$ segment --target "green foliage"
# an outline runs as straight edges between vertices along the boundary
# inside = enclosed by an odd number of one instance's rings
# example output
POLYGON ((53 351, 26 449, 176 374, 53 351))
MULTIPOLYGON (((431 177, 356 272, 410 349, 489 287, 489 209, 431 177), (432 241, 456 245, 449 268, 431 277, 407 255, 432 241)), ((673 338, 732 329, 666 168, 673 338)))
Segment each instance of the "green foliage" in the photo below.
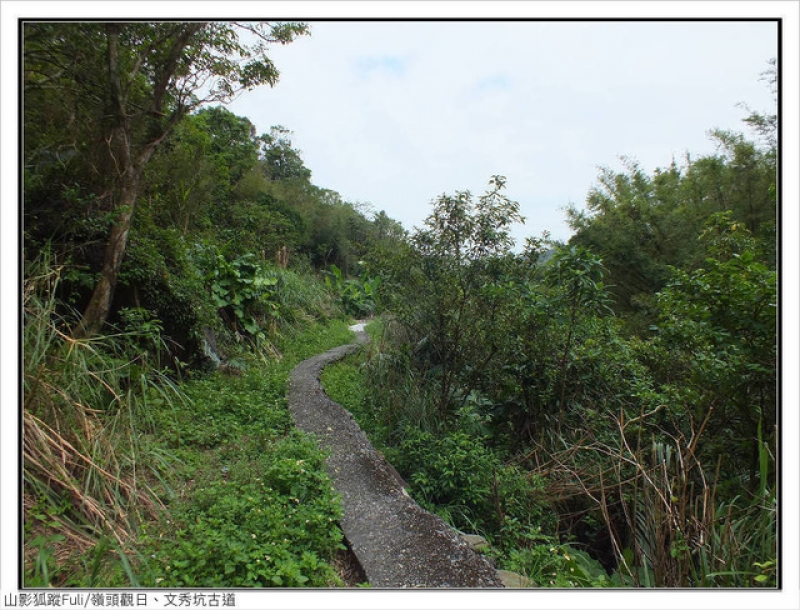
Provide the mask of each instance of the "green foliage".
POLYGON ((506 550, 518 546, 534 532, 544 531, 555 532, 555 516, 542 500, 542 480, 535 476, 531 476, 516 467, 502 463, 496 453, 486 448, 483 440, 458 431, 439 435, 408 429, 400 445, 390 451, 396 467, 409 483, 409 493, 423 506, 441 515, 456 528, 480 532, 494 539, 501 548, 506 550))
POLYGON ((148 481, 161 477, 165 464, 151 451, 146 436, 154 424, 148 413, 148 396, 157 396, 166 406, 180 403, 181 397, 172 383, 155 368, 162 345, 157 322, 127 332, 80 341, 69 340, 67 323, 58 315, 62 306, 57 300, 60 269, 50 268, 46 259, 29 264, 25 286, 23 348, 24 356, 22 436, 24 441, 23 494, 26 508, 25 525, 25 577, 27 586, 93 585, 102 569, 103 579, 120 584, 134 584, 125 578, 123 559, 140 521, 153 515, 158 501, 148 481), (90 571, 81 562, 88 557, 93 558, 90 571))
POLYGON ((392 316, 360 356, 327 369, 322 379, 331 395, 349 409, 410 484, 413 496, 456 526, 489 535, 501 566, 525 573, 540 586, 777 586, 776 524, 777 320, 775 115, 751 112, 746 120, 763 140, 760 146, 735 133, 714 131, 717 153, 647 173, 627 159, 622 172, 603 169, 582 213, 569 211, 576 234, 568 246, 533 239, 522 254, 513 253, 510 226, 522 220, 518 204, 504 196, 505 178, 493 177, 483 197, 461 192, 437 198, 423 228, 408 238, 397 222, 311 183, 311 174, 283 126, 258 137, 250 121, 219 107, 190 110, 279 77, 264 49, 306 33, 304 23, 25 24, 24 204, 26 261, 50 246, 60 253, 56 271, 28 266, 24 291, 25 576, 27 585, 324 586, 337 581, 328 563, 341 544, 337 505, 319 453, 308 439, 294 432, 283 399, 289 370, 300 360, 352 339, 344 321, 304 329, 307 323, 341 313, 361 317, 388 310, 392 316), (109 320, 114 334, 78 341, 69 338, 77 307, 85 307, 99 274, 110 230, 130 235, 109 320), (194 372, 206 328, 215 329, 229 357, 225 371, 199 378, 194 372), (151 519, 160 502, 168 509, 131 548, 141 521, 151 519), (191 380, 177 389, 164 372, 168 369, 191 380), (205 77, 204 99, 189 95, 205 77), (617 569, 610 578, 592 556, 617 569))
POLYGON ((270 320, 279 318, 281 314, 275 287, 279 281, 276 270, 269 265, 257 260, 254 254, 250 253, 239 256, 230 261, 217 250, 201 250, 199 258, 204 280, 209 290, 211 302, 215 307, 228 313, 235 328, 255 337, 266 338, 263 328, 270 320))
POLYGON ((292 132, 282 126, 273 126, 269 134, 261 135, 263 162, 267 179, 272 181, 281 180, 289 180, 310 181, 311 171, 305 167, 298 150, 292 147, 290 137, 292 132))
POLYGON ((237 374, 232 375, 222 371, 207 376, 189 380, 180 386, 186 400, 179 404, 169 403, 156 396, 151 396, 148 403, 157 427, 157 436, 173 450, 179 449, 200 450, 218 448, 224 451, 234 451, 239 440, 244 437, 267 443, 291 430, 291 419, 285 405, 285 389, 290 369, 303 359, 334 346, 349 342, 352 335, 343 321, 289 333, 278 342, 278 348, 284 347, 281 361, 264 361, 251 354, 234 363, 237 374))
POLYGON ((543 280, 549 286, 555 289, 551 297, 557 305, 561 305, 570 312, 570 316, 579 309, 584 313, 609 312, 608 301, 603 281, 604 271, 602 261, 587 249, 579 246, 565 246, 557 249, 543 267, 543 280))
MULTIPOLYGON (((625 169, 622 173, 603 169, 586 202, 587 212, 569 211, 570 223, 577 232, 570 243, 588 247, 603 259, 608 270, 611 289, 616 298, 615 309, 624 314, 636 313, 637 318, 631 320, 631 329, 642 333, 652 321, 652 314, 647 308, 648 297, 665 287, 670 277, 670 266, 686 269, 703 265, 704 252, 698 239, 712 214, 728 211, 752 233, 757 235, 775 223, 777 214, 775 148, 760 149, 739 134, 715 131, 710 134, 718 146, 719 154, 692 160, 687 153, 684 167, 679 167, 674 161, 668 168, 656 170, 650 177, 634 162, 624 159, 625 169)), ((774 250, 766 254, 764 261, 774 260, 774 250)))
POLYGON ((410 492, 424 507, 447 510, 457 521, 455 525, 463 527, 481 517, 482 509, 491 502, 492 469, 496 462, 480 442, 461 432, 453 432, 444 436, 438 437, 429 432, 420 432, 412 429, 407 431, 403 442, 397 449, 395 467, 404 475, 409 475, 410 492))
MULTIPOLYGON (((185 238, 176 230, 156 227, 148 213, 148 209, 143 209, 131 232, 127 254, 120 273, 119 283, 116 293, 116 302, 119 308, 111 317, 115 321, 120 319, 121 310, 145 309, 149 318, 162 324, 163 335, 169 342, 172 359, 193 365, 199 358, 203 327, 215 327, 217 318, 216 311, 209 299, 192 253, 187 247, 185 238)), ((182 367, 180 363, 173 362, 173 368, 182 367)))
MULTIPOLYGON (((145 308, 150 318, 161 322, 174 368, 203 365, 202 341, 207 327, 219 332, 227 325, 235 342, 240 334, 261 343, 289 325, 332 313, 330 298, 308 282, 265 264, 272 260, 301 274, 335 264, 347 274, 373 243, 387 244, 400 237, 396 226, 383 213, 368 221, 365 207, 343 201, 337 193, 310 184, 310 173, 283 126, 258 137, 251 122, 219 106, 205 107, 192 114, 189 110, 263 82, 273 84, 278 74, 263 51, 270 42, 285 43, 306 32, 303 24, 259 24, 251 26, 221 24, 153 24, 39 26, 26 28, 26 115, 32 118, 26 126, 26 248, 31 256, 49 240, 70 256, 68 277, 60 285, 63 300, 84 309, 97 282, 109 230, 120 225, 120 213, 135 211, 108 321, 119 322, 119 310, 145 308), (122 208, 115 207, 117 185, 109 183, 112 165, 123 158, 122 150, 96 146, 96 141, 108 140, 107 108, 98 108, 96 100, 106 96, 107 78, 92 80, 96 89, 90 92, 79 68, 83 59, 104 63, 109 40, 117 45, 121 83, 130 77, 130 112, 129 157, 144 151, 135 173, 142 176, 136 193, 122 208), (141 72, 138 79, 127 72, 137 66, 136 52, 150 48, 137 65, 158 66, 173 43, 178 63, 196 61, 192 74, 207 74, 217 85, 204 100, 164 95, 162 112, 139 113, 156 86, 141 72), (63 59, 71 69, 54 76, 46 54, 63 59), (65 95, 74 109, 65 115, 62 101, 51 99, 56 88, 65 95), (262 42, 239 39, 242 27, 248 27, 262 42), (149 136, 158 140, 151 150, 149 136)), ((372 310, 378 284, 365 275, 359 289, 348 287, 344 300, 352 310, 372 310)), ((168 79, 167 90, 177 84, 168 79)))
POLYGON ((278 281, 275 287, 280 314, 279 327, 283 326, 284 330, 290 331, 292 327, 315 321, 322 322, 338 315, 339 311, 333 295, 327 289, 323 281, 315 274, 310 271, 277 269, 278 281))
POLYGON ((503 280, 503 264, 513 244, 509 226, 522 220, 518 205, 503 194, 506 179, 496 175, 490 180, 489 190, 475 201, 469 192, 458 192, 453 196, 443 195, 435 201, 432 214, 426 219, 425 226, 412 236, 410 246, 395 252, 378 264, 383 278, 388 307, 409 335, 409 341, 419 346, 415 359, 425 375, 435 380, 435 418, 446 423, 458 408, 460 399, 468 395, 485 373, 487 366, 499 349, 499 338, 495 335, 503 294, 496 286, 503 280))
POLYGON ((368 389, 364 381, 363 362, 356 358, 350 357, 325 367, 320 378, 322 386, 326 394, 333 400, 342 405, 353 414, 363 429, 372 431, 375 427, 374 419, 370 422, 366 421, 372 412, 367 405, 368 389))
POLYGON ((326 284, 333 293, 337 294, 345 314, 359 318, 363 318, 375 313, 379 305, 378 289, 381 282, 380 276, 370 278, 365 271, 359 279, 350 278, 346 279, 339 268, 335 265, 331 265, 331 271, 325 278, 326 284))
POLYGON ((289 371, 298 361, 352 338, 345 321, 289 333, 279 343, 284 358, 268 363, 251 355, 234 376, 220 374, 183 383, 179 389, 153 368, 162 347, 162 323, 143 308, 121 310, 119 318, 129 332, 77 342, 68 339, 57 311, 58 275, 46 268, 30 269, 26 292, 25 361, 25 497, 26 585, 31 586, 126 586, 213 583, 223 586, 327 586, 339 582, 328 561, 341 546, 339 505, 324 468, 324 457, 309 439, 293 432, 284 397, 289 371), (155 520, 162 502, 169 510, 155 520), (175 537, 175 522, 181 522, 180 536, 175 537))
POLYGON ((198 587, 329 586, 338 580, 328 562, 336 551, 343 548, 341 531, 338 527, 340 509, 324 467, 324 456, 313 441, 296 432, 267 443, 254 442, 243 452, 232 453, 222 466, 198 474, 190 500, 173 505, 168 523, 158 537, 152 533, 152 553, 156 560, 150 563, 149 585, 198 587))
POLYGON ((723 472, 729 477, 735 472, 748 472, 753 487, 758 476, 758 441, 752 431, 763 427, 764 436, 774 440, 776 413, 777 340, 776 336, 777 274, 756 259, 754 238, 727 213, 712 217, 701 240, 707 255, 704 267, 690 272, 676 270, 672 282, 658 296, 659 319, 657 341, 671 352, 671 357, 657 369, 660 374, 689 384, 698 391, 695 407, 696 414, 715 409, 710 430, 718 440, 704 448, 712 460, 724 455, 723 472))
MULTIPOLYGON (((83 170, 79 175, 87 180, 83 187, 104 195, 97 197, 96 209, 86 209, 87 215, 111 216, 112 221, 100 259, 94 263, 101 269, 78 326, 72 331, 76 338, 99 333, 112 312, 113 299, 147 165, 158 147, 187 113, 205 103, 230 101, 237 93, 264 84, 274 85, 279 73, 264 51, 269 43, 287 43, 308 32, 306 24, 261 22, 246 25, 218 22, 176 22, 164 23, 108 22, 46 24, 31 22, 24 27, 26 84, 33 94, 25 99, 36 105, 59 104, 61 93, 68 92, 79 98, 82 112, 78 122, 68 109, 64 118, 74 129, 48 125, 60 136, 44 144, 74 147, 83 170), (91 75, 85 70, 87 65, 104 67, 91 75)), ((179 182, 181 202, 186 205, 191 185, 179 182)), ((29 122, 26 126, 36 135, 38 128, 29 122)), ((59 184, 57 176, 48 176, 48 181, 59 184)), ((27 144, 41 145, 34 136, 27 144)))
POLYGON ((486 439, 481 433, 486 431, 475 408, 476 399, 469 400, 459 414, 461 425, 453 432, 423 431, 408 423, 402 433, 386 434, 389 427, 380 412, 385 408, 366 377, 373 374, 374 363, 384 354, 372 355, 368 351, 326 367, 321 378, 326 393, 353 413, 359 424, 409 483, 409 493, 423 506, 439 514, 455 527, 491 536, 503 548, 511 548, 522 539, 543 528, 551 532, 555 526, 554 515, 542 500, 542 479, 530 476, 516 466, 503 464, 496 453, 485 446, 486 439))
MULTIPOLYGON (((574 244, 543 250, 549 240, 533 240, 521 256, 478 248, 469 194, 439 200, 425 230, 416 234, 409 245, 378 261, 388 306, 397 322, 383 351, 370 357, 364 376, 369 389, 360 399, 361 420, 373 429, 421 502, 461 527, 485 530, 500 544, 500 558, 554 586, 745 586, 774 583, 774 516, 770 502, 759 499, 775 485, 776 363, 776 273, 770 263, 770 231, 761 229, 755 238, 746 225, 770 226, 768 206, 754 206, 743 223, 732 213, 712 214, 712 208, 689 210, 681 199, 689 187, 699 189, 698 174, 685 179, 676 167, 651 179, 637 169, 629 176, 606 175, 610 196, 595 195, 596 217, 582 225, 574 244), (594 241, 611 260, 610 279, 627 281, 620 265, 635 266, 644 283, 621 287, 649 308, 644 317, 611 316, 609 294, 623 294, 605 283, 606 263, 584 245, 593 233, 609 241, 594 241), (553 536, 544 497, 560 509, 565 540, 573 530, 591 553, 618 568, 612 579, 588 556, 565 551, 575 562, 564 569, 564 558, 539 544, 534 536, 553 536), (558 572, 573 569, 577 575, 559 580, 558 572), (518 464, 519 471, 509 472, 501 461, 518 464), (626 219, 621 228, 604 224, 626 219)), ((754 172, 749 187, 728 174, 733 195, 757 186, 763 162, 744 141, 718 133, 732 155, 691 167, 706 178, 734 163, 754 172)))
MULTIPOLYGON (((373 355, 375 336, 372 344, 364 348, 364 352, 343 359, 324 368, 320 380, 325 392, 332 399, 345 407, 354 417, 361 428, 367 432, 373 445, 381 451, 391 451, 388 436, 389 431, 393 429, 388 421, 384 408, 385 396, 378 400, 373 391, 373 384, 366 376, 374 374, 374 367, 366 363, 378 356, 373 355)), ((373 322, 367 328, 374 326, 373 322)))
POLYGON ((348 342, 352 336, 344 320, 295 332, 277 343, 283 354, 281 361, 264 362, 251 355, 236 376, 219 373, 182 384, 188 400, 178 407, 151 401, 157 426, 156 436, 183 459, 174 469, 169 513, 150 528, 139 549, 144 557, 156 556, 146 562, 144 582, 150 586, 329 586, 338 582, 329 562, 342 545, 338 523, 340 508, 324 466, 324 455, 311 439, 293 430, 284 397, 289 373, 298 362, 333 346, 348 342))
POLYGON ((544 536, 535 536, 533 546, 511 550, 501 564, 503 568, 525 575, 535 587, 562 588, 592 587, 599 588, 612 586, 612 580, 600 564, 585 552, 563 544, 544 536))

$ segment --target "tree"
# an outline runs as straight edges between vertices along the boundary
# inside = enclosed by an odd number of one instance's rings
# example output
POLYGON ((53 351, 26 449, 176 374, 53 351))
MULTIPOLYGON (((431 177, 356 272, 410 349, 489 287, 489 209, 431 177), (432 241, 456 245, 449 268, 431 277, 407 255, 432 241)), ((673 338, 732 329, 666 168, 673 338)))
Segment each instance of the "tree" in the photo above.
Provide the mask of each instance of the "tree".
POLYGON ((567 332, 559 367, 561 380, 561 386, 559 402, 559 422, 563 422, 565 411, 565 401, 567 381, 567 365, 579 313, 592 313, 604 309, 608 312, 607 298, 602 280, 604 271, 601 260, 585 248, 578 246, 565 246, 557 251, 548 262, 545 274, 546 282, 558 290, 554 296, 554 302, 559 304, 567 312, 566 325, 567 332))
POLYGON ((445 422, 460 402, 464 402, 475 387, 504 339, 495 331, 506 294, 497 287, 503 276, 503 265, 514 243, 509 230, 513 223, 522 221, 518 204, 504 195, 505 177, 493 176, 486 193, 475 200, 470 192, 464 191, 451 195, 442 195, 433 202, 433 212, 412 236, 410 246, 391 253, 380 269, 389 302, 389 308, 420 345, 418 360, 436 380, 436 406, 440 422, 445 422))
POLYGON ((263 134, 260 138, 262 145, 261 151, 263 168, 267 178, 272 181, 281 180, 289 180, 310 181, 311 171, 305 166, 298 150, 292 147, 291 136, 292 132, 282 126, 273 126, 269 134, 263 134))
POLYGON ((757 260, 755 240, 742 222, 735 222, 730 212, 713 214, 699 240, 706 256, 703 268, 687 271, 676 270, 670 283, 657 297, 659 316, 656 343, 665 347, 671 358, 662 363, 661 376, 681 386, 695 389, 696 421, 713 411, 708 428, 715 441, 703 449, 717 459, 724 455, 723 472, 729 475, 747 468, 753 489, 757 480, 761 440, 757 431, 761 431, 763 438, 773 441, 777 419, 777 273, 757 260))
POLYGON ((80 24, 25 24, 24 39, 36 41, 29 54, 27 43, 25 56, 26 84, 41 90, 45 83, 56 96, 62 88, 70 91, 99 118, 93 140, 103 142, 104 164, 96 169, 107 187, 108 211, 112 220, 99 277, 82 318, 72 334, 78 338, 92 335, 99 331, 109 314, 145 169, 155 150, 185 115, 202 104, 229 101, 242 91, 264 84, 275 85, 280 74, 265 52, 270 43, 288 43, 309 30, 303 23, 246 23, 198 22, 130 23, 116 22, 80 24))
MULTIPOLYGON (((585 212, 573 208, 568 211, 570 224, 576 233, 569 243, 587 247, 602 257, 609 274, 610 291, 616 298, 616 308, 619 313, 652 316, 652 295, 665 287, 671 273, 670 266, 685 269, 702 265, 704 254, 698 240, 706 223, 713 214, 730 210, 762 244, 758 254, 773 266, 776 215, 777 137, 777 114, 755 112, 744 106, 751 114, 743 120, 760 136, 765 146, 759 146, 738 133, 714 129, 709 135, 717 146, 717 153, 692 160, 687 152, 684 164, 680 167, 673 161, 667 169, 656 169, 651 178, 636 163, 623 158, 625 172, 602 169, 597 184, 588 194, 585 212)), ((774 96, 776 92, 777 74, 773 59, 763 77, 774 96)), ((651 317, 636 324, 643 330, 654 321, 651 317)))
MULTIPOLYGON (((777 148, 778 126, 778 118, 777 113, 773 112, 761 113, 754 111, 744 104, 741 105, 751 113, 744 120, 762 139, 768 148, 773 150, 777 148)), ((777 62, 776 57, 769 60, 769 67, 761 76, 761 80, 768 84, 770 91, 777 106, 778 79, 777 62)))
MULTIPOLYGON (((219 168, 211 154, 211 136, 197 115, 189 115, 178 125, 155 153, 148 166, 144 179, 143 197, 150 205, 150 211, 159 226, 178 228, 185 237, 191 228, 211 222, 208 216, 214 192, 219 179, 219 168)), ((138 208, 142 212, 142 202, 138 208)))
POLYGON ((220 201, 230 201, 233 197, 233 190, 241 179, 255 167, 258 161, 258 153, 259 141, 255 134, 255 127, 247 118, 238 116, 220 106, 202 108, 195 116, 210 140, 208 154, 213 163, 216 179, 215 198, 220 201))

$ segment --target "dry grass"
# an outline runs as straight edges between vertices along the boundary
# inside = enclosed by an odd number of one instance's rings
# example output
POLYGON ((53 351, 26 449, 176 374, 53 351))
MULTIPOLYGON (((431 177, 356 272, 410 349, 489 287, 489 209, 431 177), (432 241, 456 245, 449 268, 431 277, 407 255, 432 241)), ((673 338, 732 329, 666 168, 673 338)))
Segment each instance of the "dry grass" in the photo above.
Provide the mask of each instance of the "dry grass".
MULTIPOLYGON (((133 360, 122 354, 120 336, 75 340, 69 338, 64 322, 57 314, 56 292, 60 269, 52 269, 29 278, 24 287, 24 359, 23 460, 26 575, 42 562, 42 539, 47 541, 47 560, 54 567, 50 574, 39 572, 38 577, 51 576, 72 559, 83 556, 103 538, 112 538, 120 550, 130 541, 141 519, 153 514, 159 507, 158 501, 144 481, 140 443, 141 433, 136 426, 141 420, 141 388, 131 384, 128 376, 133 360)), ((61 580, 67 577, 61 569, 61 580)))
MULTIPOLYGON (((698 423, 692 422, 688 433, 671 432, 648 421, 664 407, 655 410, 627 420, 621 415, 611 417, 618 434, 614 442, 602 442, 588 436, 574 443, 560 442, 563 449, 558 452, 539 444, 524 460, 535 465, 532 471, 550 481, 545 494, 554 502, 569 505, 577 498, 588 499, 589 509, 581 509, 582 513, 593 512, 605 526, 623 582, 634 586, 681 587, 704 586, 750 586, 774 583, 776 547, 775 495, 766 486, 766 473, 762 475, 761 487, 755 497, 747 499, 739 497, 722 503, 717 497, 716 475, 701 462, 699 449, 713 409, 698 423)), ((770 458, 766 443, 762 443, 762 469, 770 458)))

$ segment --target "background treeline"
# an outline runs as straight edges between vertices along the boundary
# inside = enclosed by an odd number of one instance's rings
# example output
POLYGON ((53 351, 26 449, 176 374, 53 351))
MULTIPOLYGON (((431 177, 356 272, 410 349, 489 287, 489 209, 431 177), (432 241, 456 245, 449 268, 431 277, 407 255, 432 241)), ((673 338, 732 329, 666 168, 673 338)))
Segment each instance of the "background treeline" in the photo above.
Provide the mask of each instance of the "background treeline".
MULTIPOLYGON (((438 197, 424 226, 413 233, 400 252, 370 252, 368 268, 381 277, 380 297, 388 312, 379 349, 361 364, 347 363, 328 373, 328 381, 355 410, 409 484, 413 496, 463 529, 487 535, 504 567, 525 573, 541 586, 742 586, 776 584, 777 277, 776 268, 776 116, 753 113, 745 121, 756 128, 757 142, 737 133, 711 132, 718 152, 648 173, 629 160, 622 171, 602 170, 584 211, 568 211, 575 234, 567 244, 530 238, 522 252, 513 250, 508 227, 521 220, 518 204, 504 196, 504 178, 495 176, 482 196, 462 192, 438 197), (354 380, 368 385, 358 392, 354 380)), ((765 76, 774 86, 774 68, 765 76)))
MULTIPOLYGON (((360 274, 359 263, 369 249, 382 240, 398 240, 405 234, 401 226, 383 213, 374 214, 364 206, 344 201, 336 192, 315 186, 286 129, 277 126, 268 134, 257 135, 251 122, 220 107, 209 107, 184 118, 158 148, 147 165, 108 322, 121 326, 133 314, 158 320, 178 359, 194 363, 203 356, 204 329, 257 336, 261 329, 288 321, 298 314, 289 302, 281 304, 280 290, 292 290, 285 269, 301 274, 337 268, 345 274, 360 274)), ((53 264, 65 266, 57 298, 81 313, 89 303, 113 218, 104 209, 99 183, 92 183, 86 157, 73 150, 62 159, 50 158, 58 146, 52 129, 47 132, 47 149, 29 134, 30 157, 48 160, 27 164, 24 215, 26 261, 34 261, 46 250, 53 264)))
POLYGON ((309 32, 303 23, 32 23, 26 25, 24 40, 24 259, 31 262, 47 247, 57 264, 67 264, 69 273, 61 280, 59 297, 82 315, 73 337, 91 336, 107 321, 119 321, 119 311, 133 307, 149 311, 165 325, 165 332, 193 356, 201 317, 208 312, 209 276, 257 272, 246 265, 286 266, 287 261, 299 270, 340 268, 349 275, 372 241, 402 237, 402 228, 384 214, 375 214, 311 183, 311 173, 291 144, 289 131, 278 125, 260 136, 247 118, 238 117, 218 105, 258 85, 275 85, 280 74, 265 52, 271 44, 286 44, 309 32), (218 269, 216 261, 223 266, 241 264, 242 269, 218 269))

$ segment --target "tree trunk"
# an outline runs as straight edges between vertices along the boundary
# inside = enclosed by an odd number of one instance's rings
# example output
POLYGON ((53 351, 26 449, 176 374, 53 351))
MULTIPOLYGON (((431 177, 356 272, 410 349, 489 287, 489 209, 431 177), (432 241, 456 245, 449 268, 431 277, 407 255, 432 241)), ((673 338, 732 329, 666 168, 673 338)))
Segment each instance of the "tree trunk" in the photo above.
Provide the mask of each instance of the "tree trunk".
MULTIPOLYGON (((128 106, 127 91, 123 84, 122 69, 119 54, 119 38, 122 27, 120 23, 109 23, 105 26, 107 42, 107 66, 109 81, 109 114, 113 120, 106 140, 109 150, 109 154, 117 173, 117 195, 115 202, 116 219, 111 229, 105 251, 101 274, 79 324, 73 332, 73 338, 80 339, 96 334, 101 330, 110 313, 114 292, 124 256, 136 202, 144 169, 156 148, 186 111, 185 107, 179 104, 165 125, 153 123, 148 138, 137 146, 133 141, 132 114, 128 106)), ((200 23, 187 25, 176 38, 161 69, 156 73, 156 82, 152 92, 149 113, 156 116, 161 115, 166 91, 173 76, 181 53, 193 35, 204 26, 200 23)))
POLYGON ((139 187, 141 169, 130 167, 131 175, 124 178, 119 190, 118 208, 119 213, 111 229, 105 251, 101 274, 93 292, 89 303, 78 326, 73 333, 73 338, 79 339, 96 334, 100 331, 110 313, 114 292, 124 256, 139 187))

